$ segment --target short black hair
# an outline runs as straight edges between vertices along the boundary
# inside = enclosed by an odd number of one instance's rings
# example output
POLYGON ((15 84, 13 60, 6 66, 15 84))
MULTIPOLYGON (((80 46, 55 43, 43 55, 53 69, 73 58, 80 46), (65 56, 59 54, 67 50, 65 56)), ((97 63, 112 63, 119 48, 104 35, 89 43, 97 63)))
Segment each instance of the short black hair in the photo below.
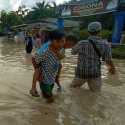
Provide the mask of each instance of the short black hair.
POLYGON ((76 36, 72 35, 68 35, 67 37, 66 35, 66 41, 71 41, 75 44, 76 44, 78 40, 76 36))
POLYGON ((65 33, 63 32, 58 31, 60 30, 55 30, 51 32, 50 33, 50 40, 54 41, 52 40, 58 40, 64 37, 65 37, 65 33))

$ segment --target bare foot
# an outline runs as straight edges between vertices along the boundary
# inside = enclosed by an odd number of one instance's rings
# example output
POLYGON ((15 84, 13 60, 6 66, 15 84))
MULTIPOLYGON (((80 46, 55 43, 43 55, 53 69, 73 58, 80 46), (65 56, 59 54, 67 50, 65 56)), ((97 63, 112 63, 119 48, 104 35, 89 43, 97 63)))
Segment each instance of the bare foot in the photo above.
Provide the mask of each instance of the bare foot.
POLYGON ((30 90, 30 94, 34 97, 40 97, 40 96, 36 90, 30 90))

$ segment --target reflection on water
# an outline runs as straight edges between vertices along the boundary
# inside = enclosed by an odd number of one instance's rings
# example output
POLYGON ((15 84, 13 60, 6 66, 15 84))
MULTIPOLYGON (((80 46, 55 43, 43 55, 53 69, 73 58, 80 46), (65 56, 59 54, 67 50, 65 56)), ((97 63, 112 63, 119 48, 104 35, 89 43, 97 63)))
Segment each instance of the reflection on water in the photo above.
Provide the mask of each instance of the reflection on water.
POLYGON ((106 67, 104 66, 102 67, 103 75, 103 87, 101 93, 93 93, 88 90, 87 85, 83 86, 80 90, 70 89, 69 87, 74 75, 74 69, 76 62, 77 57, 70 55, 70 49, 66 53, 66 57, 63 61, 63 67, 61 77, 61 83, 63 87, 62 93, 57 93, 55 88, 54 94, 55 93, 57 98, 55 103, 51 105, 46 104, 44 98, 34 98, 29 95, 29 90, 31 86, 32 76, 33 72, 31 64, 31 55, 25 55, 24 45, 20 44, 15 44, 14 42, 8 41, 8 42, 0 40, 0 70, 1 68, 0 77, 0 125, 42 125, 40 124, 48 125, 125 125, 125 118, 124 120, 125 112, 125 83, 124 85, 125 77, 125 60, 114 60, 117 67, 117 74, 114 76, 110 76, 106 71, 106 67))

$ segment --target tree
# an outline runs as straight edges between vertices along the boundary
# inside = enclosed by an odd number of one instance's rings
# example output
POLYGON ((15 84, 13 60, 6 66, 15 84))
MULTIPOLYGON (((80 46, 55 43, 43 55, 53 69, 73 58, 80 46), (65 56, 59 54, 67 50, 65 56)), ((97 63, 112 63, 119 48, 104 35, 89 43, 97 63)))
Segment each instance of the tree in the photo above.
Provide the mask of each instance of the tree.
POLYGON ((48 6, 45 2, 44 0, 42 3, 38 2, 37 4, 36 2, 36 7, 31 8, 33 9, 33 13, 35 17, 36 16, 38 18, 46 17, 47 15, 46 16, 47 12, 47 8, 48 6))
POLYGON ((7 14, 5 10, 3 10, 2 9, 1 14, 0 20, 3 25, 7 24, 7 14))
POLYGON ((29 11, 29 9, 27 9, 25 5, 20 6, 17 11, 13 11, 7 12, 3 10, 0 15, 1 15, 0 20, 0 29, 4 29, 5 27, 9 27, 13 26, 18 25, 29 22, 30 21, 37 21, 45 18, 52 17, 57 17, 57 13, 56 12, 57 6, 55 2, 50 2, 52 3, 48 2, 48 3, 44 1, 42 2, 35 3, 37 4, 29 11))
POLYGON ((56 11, 56 7, 57 7, 55 2, 49 3, 50 2, 46 3, 45 1, 41 2, 36 3, 36 6, 32 8, 32 9, 25 18, 27 20, 38 20, 49 17, 56 17, 57 16, 56 11))
POLYGON ((1 14, 0 21, 0 32, 3 32, 4 30, 5 25, 6 27, 7 21, 7 14, 5 10, 2 10, 0 16, 1 14))
POLYGON ((17 9, 16 14, 23 17, 26 16, 29 11, 29 9, 27 9, 25 5, 21 5, 23 6, 19 6, 18 11, 17 9))
POLYGON ((7 28, 8 30, 11 26, 18 25, 19 25, 23 23, 23 20, 21 16, 17 15, 17 13, 13 11, 7 12, 4 10, 1 11, 0 23, 1 21, 0 26, 1 33, 2 32, 7 31, 7 28))
POLYGON ((23 20, 21 16, 17 15, 16 14, 16 13, 12 11, 8 13, 7 20, 7 24, 10 26, 19 25, 23 23, 23 20))

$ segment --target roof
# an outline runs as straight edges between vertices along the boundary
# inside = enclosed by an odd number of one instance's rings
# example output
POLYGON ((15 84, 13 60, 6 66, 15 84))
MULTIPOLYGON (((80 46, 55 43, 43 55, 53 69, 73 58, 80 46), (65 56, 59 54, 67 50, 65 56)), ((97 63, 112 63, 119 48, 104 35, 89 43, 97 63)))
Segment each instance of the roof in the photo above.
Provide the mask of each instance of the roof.
MULTIPOLYGON (((67 20, 64 19, 64 27, 79 27, 79 23, 81 22, 77 21, 67 20)), ((58 18, 48 18, 44 20, 47 20, 45 21, 52 22, 53 24, 56 23, 57 19, 58 18)))
POLYGON ((27 24, 23 24, 21 25, 13 26, 10 28, 15 29, 22 28, 27 26, 27 24))
MULTIPOLYGON (((26 28, 30 29, 31 28, 37 28, 35 29, 39 28, 37 29, 42 28, 53 28, 57 29, 57 18, 45 18, 47 19, 42 19, 38 21, 33 21, 33 24, 32 22, 30 23, 20 25, 16 26, 13 26, 12 29, 26 28)), ((64 26, 65 28, 69 27, 73 27, 71 28, 75 27, 79 27, 79 23, 81 23, 79 21, 65 20, 64 21, 64 26)))

